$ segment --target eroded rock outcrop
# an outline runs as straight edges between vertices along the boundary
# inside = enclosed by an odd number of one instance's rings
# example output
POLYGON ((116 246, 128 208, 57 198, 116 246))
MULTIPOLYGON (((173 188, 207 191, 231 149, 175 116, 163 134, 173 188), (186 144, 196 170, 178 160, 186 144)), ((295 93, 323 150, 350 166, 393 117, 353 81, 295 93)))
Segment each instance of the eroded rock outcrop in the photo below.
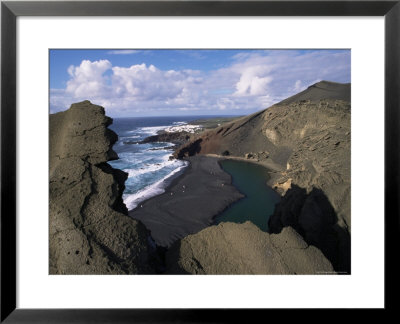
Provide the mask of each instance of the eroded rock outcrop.
POLYGON ((280 234, 270 234, 263 232, 251 222, 240 224, 226 222, 207 228, 194 235, 190 235, 173 245, 167 254, 167 272, 182 274, 333 274, 334 270, 331 264, 317 248, 306 243, 299 234, 290 227, 284 228, 280 234))
POLYGON ((107 127, 113 122, 111 118, 106 117, 102 107, 84 101, 73 105, 66 111, 50 115, 50 194, 49 215, 50 255, 49 270, 50 274, 114 274, 153 273, 153 268, 150 263, 148 240, 150 235, 141 223, 127 216, 127 210, 122 200, 122 193, 127 175, 123 172, 112 168, 106 161, 118 158, 116 154, 111 148, 118 136, 107 127))

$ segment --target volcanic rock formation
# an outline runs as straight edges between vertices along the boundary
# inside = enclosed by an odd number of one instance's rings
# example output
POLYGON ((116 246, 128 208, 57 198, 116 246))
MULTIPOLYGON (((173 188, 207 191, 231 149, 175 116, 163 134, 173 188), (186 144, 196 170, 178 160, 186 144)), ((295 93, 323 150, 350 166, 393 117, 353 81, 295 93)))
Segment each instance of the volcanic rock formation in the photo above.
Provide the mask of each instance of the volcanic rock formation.
POLYGON ((50 115, 50 195, 49 216, 50 254, 49 270, 50 274, 117 274, 150 273, 154 272, 151 262, 148 232, 141 223, 127 216, 127 210, 121 198, 127 174, 122 171, 114 169, 105 162, 119 158, 111 148, 117 140, 117 135, 107 128, 112 122, 111 118, 106 117, 102 107, 84 101, 73 105, 66 111, 50 115))
POLYGON ((270 234, 263 232, 255 225, 250 222, 239 224, 229 222, 209 227, 196 234, 187 236, 173 245, 167 254, 167 272, 185 274, 331 274, 335 273, 331 264, 318 249, 305 243, 299 234, 290 227, 285 227, 280 234, 270 234))

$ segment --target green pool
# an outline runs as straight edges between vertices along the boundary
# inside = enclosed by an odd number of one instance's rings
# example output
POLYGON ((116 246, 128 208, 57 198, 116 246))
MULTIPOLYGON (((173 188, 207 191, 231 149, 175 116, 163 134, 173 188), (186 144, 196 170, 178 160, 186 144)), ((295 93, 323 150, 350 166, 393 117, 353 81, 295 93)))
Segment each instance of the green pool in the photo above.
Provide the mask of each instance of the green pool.
POLYGON ((219 163, 224 171, 231 175, 233 184, 245 197, 236 202, 229 207, 222 213, 215 218, 216 225, 222 222, 228 222, 242 223, 248 220, 255 224, 263 231, 268 231, 268 219, 272 214, 276 205, 279 201, 280 197, 276 192, 265 184, 269 178, 268 170, 262 166, 257 164, 233 160, 224 160, 219 163))

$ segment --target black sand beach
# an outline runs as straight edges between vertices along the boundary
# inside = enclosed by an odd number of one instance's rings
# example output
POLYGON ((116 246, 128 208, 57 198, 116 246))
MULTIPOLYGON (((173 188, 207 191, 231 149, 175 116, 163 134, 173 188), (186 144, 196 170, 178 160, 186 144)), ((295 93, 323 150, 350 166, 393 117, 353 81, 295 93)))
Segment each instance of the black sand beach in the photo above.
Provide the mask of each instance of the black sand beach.
POLYGON ((129 215, 145 224, 146 227, 151 231, 151 235, 158 246, 169 247, 173 242, 190 234, 196 233, 213 223, 213 218, 231 204, 244 196, 231 184, 231 177, 221 169, 218 163, 218 158, 198 155, 187 159, 190 163, 185 172, 173 181, 164 194, 152 198, 142 203, 135 209, 130 211, 129 215))

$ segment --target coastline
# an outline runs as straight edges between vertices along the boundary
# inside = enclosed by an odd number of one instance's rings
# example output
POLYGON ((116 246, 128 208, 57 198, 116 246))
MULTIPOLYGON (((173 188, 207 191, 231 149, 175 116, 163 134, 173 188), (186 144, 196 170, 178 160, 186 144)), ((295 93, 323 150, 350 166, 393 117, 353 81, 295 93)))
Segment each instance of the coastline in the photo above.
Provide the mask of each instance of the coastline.
POLYGON ((207 227, 213 224, 215 216, 219 214, 234 202, 244 196, 232 185, 232 180, 230 175, 222 170, 218 162, 222 157, 198 155, 184 159, 190 163, 184 170, 184 172, 172 180, 170 184, 165 188, 165 192, 142 202, 134 209, 129 211, 129 216, 141 221, 150 232, 157 245, 164 247, 169 247, 177 240, 191 234, 194 234, 207 227))

